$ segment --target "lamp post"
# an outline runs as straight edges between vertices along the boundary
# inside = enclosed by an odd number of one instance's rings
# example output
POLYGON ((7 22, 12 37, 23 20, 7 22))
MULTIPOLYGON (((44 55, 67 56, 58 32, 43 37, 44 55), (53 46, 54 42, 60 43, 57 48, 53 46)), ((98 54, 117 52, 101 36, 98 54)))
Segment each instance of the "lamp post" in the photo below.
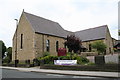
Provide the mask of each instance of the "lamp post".
POLYGON ((15 50, 15 67, 17 67, 17 33, 18 21, 17 19, 13 19, 16 21, 16 30, 15 34, 16 38, 14 39, 16 39, 15 50))

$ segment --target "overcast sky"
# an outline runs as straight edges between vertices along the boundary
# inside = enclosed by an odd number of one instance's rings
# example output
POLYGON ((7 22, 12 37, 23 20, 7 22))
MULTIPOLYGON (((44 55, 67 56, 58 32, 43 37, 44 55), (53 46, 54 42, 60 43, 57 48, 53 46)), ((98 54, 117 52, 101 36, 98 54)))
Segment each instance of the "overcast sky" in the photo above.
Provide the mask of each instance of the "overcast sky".
POLYGON ((31 13, 51 20, 57 22, 65 29, 71 31, 77 31, 95 27, 103 25, 108 25, 112 37, 118 39, 118 1, 120 0, 0 0, 0 40, 3 40, 5 43, 7 47, 12 46, 12 41, 13 35, 15 31, 16 25, 16 23, 14 19, 19 19, 23 9, 25 10, 25 12, 31 13))

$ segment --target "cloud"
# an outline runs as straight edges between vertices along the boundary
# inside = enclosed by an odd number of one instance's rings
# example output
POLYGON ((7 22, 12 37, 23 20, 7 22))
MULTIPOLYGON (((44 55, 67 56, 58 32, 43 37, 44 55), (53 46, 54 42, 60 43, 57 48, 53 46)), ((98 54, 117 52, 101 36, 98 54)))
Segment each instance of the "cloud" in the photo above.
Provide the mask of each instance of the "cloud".
POLYGON ((19 19, 23 9, 25 9, 25 11, 42 17, 52 20, 59 23, 64 29, 71 31, 77 31, 93 27, 95 27, 107 24, 109 27, 112 37, 117 38, 117 29, 118 23, 117 25, 118 19, 117 20, 118 16, 118 0, 33 0, 1 0, 0 3, 0 14, 1 12, 0 19, 1 22, 0 27, 0 39, 2 39, 5 43, 8 46, 12 46, 12 38, 15 31, 16 25, 15 18, 19 19))

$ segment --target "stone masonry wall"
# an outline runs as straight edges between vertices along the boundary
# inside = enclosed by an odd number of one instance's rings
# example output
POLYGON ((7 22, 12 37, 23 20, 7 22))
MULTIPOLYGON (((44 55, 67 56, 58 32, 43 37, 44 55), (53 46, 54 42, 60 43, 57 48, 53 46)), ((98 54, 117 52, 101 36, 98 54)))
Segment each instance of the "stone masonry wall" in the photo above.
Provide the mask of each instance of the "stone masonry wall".
MULTIPOLYGON (((20 60, 24 60, 28 59, 32 60, 33 59, 35 55, 34 54, 34 47, 33 49, 34 45, 33 47, 34 38, 32 37, 34 37, 34 33, 31 27, 31 26, 27 20, 24 14, 22 14, 20 19, 20 23, 19 21, 17 32, 16 30, 17 34, 17 59, 20 60), (23 46, 22 50, 20 46, 21 44, 21 34, 23 34, 23 42, 22 40, 23 44, 23 46)), ((16 44, 16 32, 15 34, 13 40, 13 49, 12 56, 12 60, 15 60, 15 56, 16 44)))
POLYGON ((36 33, 35 36, 35 42, 34 40, 35 44, 35 51, 36 57, 41 56, 42 56, 44 52, 48 52, 46 50, 46 40, 49 40, 50 42, 50 52, 49 50, 50 55, 54 55, 55 56, 56 55, 57 56, 56 46, 56 42, 57 40, 59 44, 59 48, 64 48, 64 43, 65 39, 63 38, 61 38, 53 36, 42 34, 40 34, 36 33))

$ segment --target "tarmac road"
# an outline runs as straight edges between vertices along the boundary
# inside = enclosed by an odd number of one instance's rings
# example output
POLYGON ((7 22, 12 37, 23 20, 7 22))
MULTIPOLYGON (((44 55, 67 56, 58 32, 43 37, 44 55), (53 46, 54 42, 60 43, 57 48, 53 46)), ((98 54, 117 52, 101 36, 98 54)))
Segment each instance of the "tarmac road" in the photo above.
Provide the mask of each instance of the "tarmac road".
POLYGON ((112 78, 108 78, 96 77, 82 76, 77 76, 67 75, 53 74, 47 73, 35 72, 23 71, 8 69, 2 69, 2 77, 3 79, 2 80, 5 78, 58 78, 56 79, 61 78, 63 80, 62 78, 70 78, 68 79, 73 78, 71 79, 75 78, 76 80, 76 78, 80 80, 84 80, 82 79, 87 80, 117 80, 119 79, 112 78))

